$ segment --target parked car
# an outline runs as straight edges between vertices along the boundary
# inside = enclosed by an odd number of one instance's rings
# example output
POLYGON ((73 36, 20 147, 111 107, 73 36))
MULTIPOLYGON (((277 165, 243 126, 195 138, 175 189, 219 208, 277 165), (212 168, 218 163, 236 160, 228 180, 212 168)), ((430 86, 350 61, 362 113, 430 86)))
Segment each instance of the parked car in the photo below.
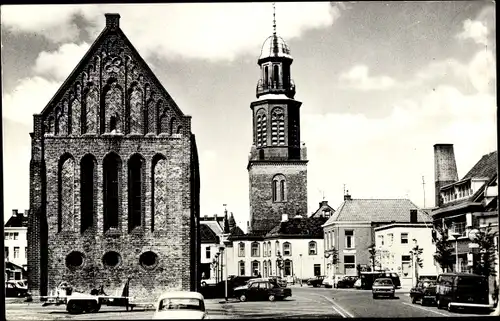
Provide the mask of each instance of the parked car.
POLYGON ((372 294, 374 299, 375 299, 381 296, 387 296, 391 298, 395 298, 395 287, 393 282, 392 279, 388 278, 378 278, 373 282, 372 287, 372 294))
POLYGON ((287 287, 288 283, 287 284, 287 280, 280 276, 269 276, 269 278, 275 280, 276 283, 281 287, 287 287))
POLYGON ((363 289, 367 289, 367 290, 371 289, 373 282, 378 278, 390 278, 394 284, 395 288, 400 288, 401 284, 399 276, 397 273, 386 271, 376 271, 374 272, 361 272, 361 288, 363 289))
POLYGON ((232 290, 235 291, 241 289, 248 288, 252 283, 262 281, 268 281, 276 283, 274 279, 266 278, 254 278, 249 280, 243 285, 237 287, 232 290))
POLYGON ((205 278, 207 279, 202 279, 200 285, 203 287, 210 285, 215 285, 217 283, 215 278, 205 278))
POLYGON ((334 281, 332 277, 325 277, 322 282, 322 285, 326 288, 332 288, 334 284, 334 281))
POLYGON ((310 286, 317 287, 321 287, 325 278, 325 276, 317 276, 313 278, 309 278, 307 281, 307 285, 310 286))
POLYGON ((411 302, 414 304, 418 301, 420 301, 421 305, 425 305, 430 303, 434 304, 436 301, 436 282, 431 280, 420 280, 415 287, 411 288, 410 293, 411 302))
POLYGON ((337 282, 336 287, 339 288, 352 288, 354 287, 354 283, 358 280, 358 278, 353 276, 345 276, 337 282))
POLYGON ((25 297, 29 296, 29 293, 27 287, 23 286, 18 282, 21 280, 10 280, 5 282, 5 296, 8 297, 25 297))
POLYGON ((467 273, 445 273, 438 276, 436 290, 436 303, 438 308, 441 309, 447 307, 449 311, 453 311, 458 308, 467 308, 490 309, 494 307, 489 304, 489 288, 488 279, 484 276, 467 273))
POLYGON ((235 288, 246 284, 249 280, 257 278, 258 277, 252 276, 235 276, 231 278, 228 278, 228 287, 235 288))
POLYGON ((204 319, 207 317, 207 313, 205 309, 204 296, 197 292, 181 291, 177 291, 173 292, 167 292, 161 295, 157 302, 153 319, 157 320, 180 319, 204 319))
POLYGON ((273 282, 267 281, 257 281, 259 282, 254 282, 247 287, 235 289, 233 295, 241 301, 243 302, 249 300, 267 300, 272 301, 279 300, 283 300, 284 298, 292 296, 292 292, 290 288, 281 287, 277 284, 273 282))
POLYGON ((353 288, 360 289, 361 289, 362 285, 362 281, 363 280, 360 279, 356 280, 353 286, 355 287, 353 288))

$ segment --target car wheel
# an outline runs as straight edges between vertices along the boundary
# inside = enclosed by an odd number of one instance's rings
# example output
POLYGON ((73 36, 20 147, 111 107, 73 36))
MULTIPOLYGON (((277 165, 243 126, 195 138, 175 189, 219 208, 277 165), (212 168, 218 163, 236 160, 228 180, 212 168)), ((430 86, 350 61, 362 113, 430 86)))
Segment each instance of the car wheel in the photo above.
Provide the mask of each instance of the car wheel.
POLYGON ((455 310, 455 309, 451 304, 451 302, 449 302, 447 306, 447 310, 450 312, 454 312, 455 310))
POLYGON ((373 294, 373 299, 377 299, 377 295, 375 294, 373 294))
POLYGON ((416 297, 412 297, 411 299, 411 303, 414 304, 416 304, 417 300, 416 297))
POLYGON ((97 313, 100 309, 101 305, 94 301, 90 301, 88 305, 87 310, 88 313, 97 313))
POLYGON ((270 294, 268 298, 269 300, 270 301, 275 301, 276 299, 276 297, 275 296, 271 294, 271 296, 270 294))
POLYGON ((204 282, 201 282, 201 286, 204 287, 206 287, 207 283, 206 285, 206 282, 202 281, 204 282))
POLYGON ((247 299, 246 295, 243 294, 239 296, 239 300, 242 302, 245 302, 247 299))
POLYGON ((437 307, 438 309, 442 309, 443 307, 442 302, 440 298, 437 298, 436 304, 437 302, 437 307))
POLYGON ((82 307, 78 302, 72 301, 68 303, 67 307, 67 311, 71 314, 79 314, 83 312, 83 308, 82 307))

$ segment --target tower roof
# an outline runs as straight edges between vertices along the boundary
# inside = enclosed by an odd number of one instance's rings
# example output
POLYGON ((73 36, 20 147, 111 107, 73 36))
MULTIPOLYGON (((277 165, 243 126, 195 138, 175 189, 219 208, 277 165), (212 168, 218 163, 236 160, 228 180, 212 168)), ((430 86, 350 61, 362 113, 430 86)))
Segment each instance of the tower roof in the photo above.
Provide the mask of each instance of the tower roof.
POLYGON ((261 54, 258 60, 264 59, 270 57, 283 57, 293 59, 289 48, 284 39, 274 33, 265 40, 261 50, 261 54))

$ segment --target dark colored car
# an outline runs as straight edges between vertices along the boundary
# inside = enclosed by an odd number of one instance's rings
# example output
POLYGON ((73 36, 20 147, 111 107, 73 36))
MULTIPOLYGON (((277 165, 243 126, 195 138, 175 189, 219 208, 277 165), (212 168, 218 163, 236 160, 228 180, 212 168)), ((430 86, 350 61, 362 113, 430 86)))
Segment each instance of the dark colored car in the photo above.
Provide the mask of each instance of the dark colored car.
POLYGON ((307 285, 310 286, 317 287, 321 287, 325 276, 316 276, 316 277, 308 279, 307 281, 307 285))
POLYGON ((359 279, 356 277, 350 276, 346 276, 339 280, 336 285, 337 288, 352 288, 354 287, 354 283, 359 279))
POLYGON ((284 298, 292 296, 291 288, 281 287, 273 282, 265 281, 260 281, 258 282, 254 282, 248 287, 244 288, 240 288, 234 291, 233 296, 237 298, 243 302, 249 300, 267 300, 272 301, 279 300, 283 300, 284 298))
POLYGON ((434 304, 436 301, 436 282, 431 280, 420 280, 415 287, 411 288, 410 293, 411 302, 414 304, 418 301, 420 301, 422 306, 430 303, 434 304))
POLYGON ((375 280, 374 281, 372 285, 372 294, 374 299, 375 299, 381 296, 387 296, 391 298, 395 298, 395 287, 391 278, 379 278, 375 280))
POLYGON ((235 288, 246 284, 249 280, 257 278, 256 276, 233 276, 235 277, 228 278, 228 287, 235 288))
POLYGON ((6 281, 5 284, 5 296, 8 297, 25 297, 29 295, 27 288, 19 286, 16 281, 6 281))
POLYGON ((484 276, 467 273, 446 273, 438 275, 436 290, 436 302, 439 309, 447 307, 449 311, 453 311, 458 308, 466 308, 491 309, 492 307, 489 303, 489 288, 488 279, 484 276))

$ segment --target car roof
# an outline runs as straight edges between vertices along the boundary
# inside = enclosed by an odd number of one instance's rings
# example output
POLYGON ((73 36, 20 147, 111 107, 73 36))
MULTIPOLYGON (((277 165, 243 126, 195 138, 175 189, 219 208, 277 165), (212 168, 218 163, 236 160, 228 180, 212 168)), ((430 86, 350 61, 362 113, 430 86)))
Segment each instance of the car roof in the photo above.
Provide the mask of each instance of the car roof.
POLYGON ((204 300, 204 298, 202 294, 198 292, 188 291, 169 291, 161 294, 158 300, 161 300, 169 298, 195 298, 200 300, 204 300))

